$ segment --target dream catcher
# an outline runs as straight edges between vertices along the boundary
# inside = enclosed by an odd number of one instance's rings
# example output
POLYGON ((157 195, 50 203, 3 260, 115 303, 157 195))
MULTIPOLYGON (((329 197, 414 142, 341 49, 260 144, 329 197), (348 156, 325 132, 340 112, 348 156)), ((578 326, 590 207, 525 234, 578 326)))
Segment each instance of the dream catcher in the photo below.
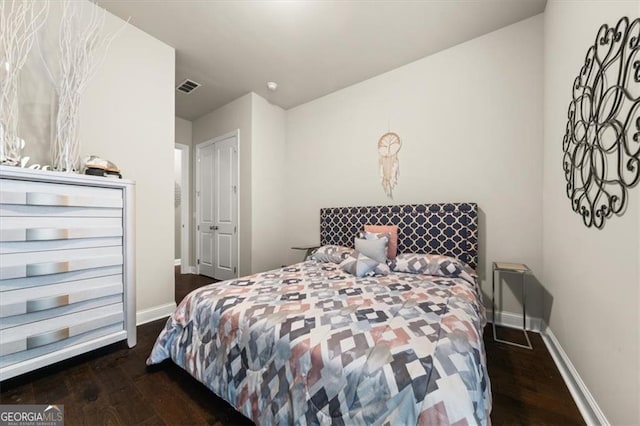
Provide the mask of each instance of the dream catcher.
POLYGON ((399 137, 396 133, 388 132, 381 136, 378 142, 378 151, 380 156, 379 161, 381 180, 382 186, 386 194, 390 198, 392 198, 392 189, 396 186, 399 173, 399 164, 398 153, 402 145, 399 137))

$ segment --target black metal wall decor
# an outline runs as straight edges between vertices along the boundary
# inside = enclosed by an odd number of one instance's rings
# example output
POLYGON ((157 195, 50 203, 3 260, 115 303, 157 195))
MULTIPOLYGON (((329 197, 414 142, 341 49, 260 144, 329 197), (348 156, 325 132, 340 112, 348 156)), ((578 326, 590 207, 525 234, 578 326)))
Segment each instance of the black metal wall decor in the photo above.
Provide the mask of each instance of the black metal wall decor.
POLYGON ((629 189, 637 185, 640 180, 640 18, 631 21, 623 16, 613 28, 603 23, 598 32, 594 43, 587 51, 584 64, 574 82, 563 144, 563 165, 566 181, 566 191, 574 211, 581 215, 585 226, 602 229, 606 220, 614 214, 621 215, 625 212, 629 189))

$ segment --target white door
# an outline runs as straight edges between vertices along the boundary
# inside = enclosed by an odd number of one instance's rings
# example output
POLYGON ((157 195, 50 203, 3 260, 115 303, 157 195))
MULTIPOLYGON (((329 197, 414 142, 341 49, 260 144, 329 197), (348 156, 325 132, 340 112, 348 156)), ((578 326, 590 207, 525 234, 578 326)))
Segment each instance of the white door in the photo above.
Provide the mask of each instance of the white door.
POLYGON ((197 223, 198 273, 204 275, 223 280, 232 278, 237 276, 238 242, 237 234, 238 214, 238 164, 237 133, 223 136, 201 144, 197 145, 197 223))

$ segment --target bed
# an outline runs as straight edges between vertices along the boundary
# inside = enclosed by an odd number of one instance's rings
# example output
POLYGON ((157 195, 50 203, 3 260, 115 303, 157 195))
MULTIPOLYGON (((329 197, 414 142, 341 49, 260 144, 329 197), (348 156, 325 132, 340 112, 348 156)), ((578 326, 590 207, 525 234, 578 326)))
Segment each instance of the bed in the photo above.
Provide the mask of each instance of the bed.
POLYGON ((170 359, 257 424, 342 425, 489 424, 491 397, 482 334, 486 321, 477 277, 473 271, 477 264, 477 206, 472 203, 455 203, 321 209, 320 235, 322 248, 303 263, 205 286, 187 296, 168 320, 147 361, 150 366, 170 359), (351 248, 364 225, 397 225, 397 253, 405 253, 360 275, 353 267, 372 260, 351 248))

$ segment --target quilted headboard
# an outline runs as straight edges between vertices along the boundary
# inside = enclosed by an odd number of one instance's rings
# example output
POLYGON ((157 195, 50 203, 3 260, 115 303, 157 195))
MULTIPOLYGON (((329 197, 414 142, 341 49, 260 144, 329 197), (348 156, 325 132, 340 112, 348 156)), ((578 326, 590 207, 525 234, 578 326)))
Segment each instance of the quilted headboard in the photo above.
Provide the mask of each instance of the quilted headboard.
POLYGON ((465 262, 475 269, 478 263, 477 218, 477 205, 473 203, 445 203, 441 204, 425 204, 382 206, 325 208, 320 209, 320 236, 321 246, 330 244, 353 247, 356 235, 363 230, 365 224, 398 226, 398 253, 432 253, 453 256, 465 262))

